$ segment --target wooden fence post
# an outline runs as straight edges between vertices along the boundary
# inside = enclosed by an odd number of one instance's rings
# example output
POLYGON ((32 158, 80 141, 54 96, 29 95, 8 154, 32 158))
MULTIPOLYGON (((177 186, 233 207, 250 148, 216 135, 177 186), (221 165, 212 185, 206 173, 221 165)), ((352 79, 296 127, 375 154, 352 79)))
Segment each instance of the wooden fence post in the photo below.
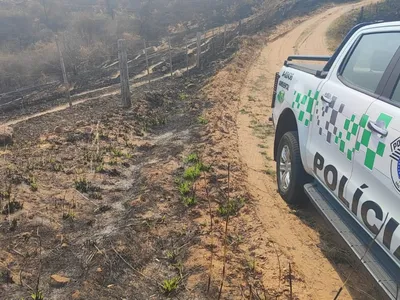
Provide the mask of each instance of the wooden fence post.
POLYGON ((72 107, 72 104, 70 94, 70 86, 69 84, 65 66, 63 56, 59 43, 58 37, 57 35, 55 39, 56 41, 56 45, 58 50, 60 62, 63 78, 64 83, 64 87, 66 90, 66 97, 68 101, 69 105, 69 107, 72 107))
POLYGON ((359 17, 359 22, 362 22, 364 18, 364 7, 365 6, 361 7, 361 9, 359 17))
POLYGON ((187 73, 189 69, 189 53, 188 44, 188 40, 186 36, 185 40, 186 46, 186 69, 187 73))
POLYGON ((227 30, 227 26, 225 23, 224 27, 224 31, 223 42, 223 47, 225 51, 226 48, 226 36, 227 30))
POLYGON ((170 74, 172 78, 173 75, 173 71, 172 60, 171 45, 171 41, 170 36, 168 36, 169 46, 169 54, 170 70, 170 74))
POLYGON ((197 58, 196 64, 197 68, 200 68, 200 63, 201 47, 201 33, 199 32, 197 32, 197 55, 196 60, 197 58))
POLYGON ((149 66, 148 57, 146 44, 146 40, 143 40, 144 44, 144 51, 146 63, 147 71, 148 79, 149 84, 150 82, 150 73, 149 66))
POLYGON ((118 39, 118 54, 120 69, 121 92, 122 104, 124 108, 128 108, 132 106, 129 84, 129 75, 127 59, 126 41, 122 39, 118 39))
POLYGON ((216 51, 215 47, 216 49, 215 40, 215 28, 213 28, 212 31, 211 45, 213 54, 214 56, 216 51))

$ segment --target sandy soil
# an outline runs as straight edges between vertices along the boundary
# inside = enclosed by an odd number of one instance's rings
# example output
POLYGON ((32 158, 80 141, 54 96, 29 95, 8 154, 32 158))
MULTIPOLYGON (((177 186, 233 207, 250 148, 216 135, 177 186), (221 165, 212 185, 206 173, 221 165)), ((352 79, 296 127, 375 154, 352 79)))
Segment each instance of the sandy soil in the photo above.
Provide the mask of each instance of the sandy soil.
MULTIPOLYGON (((258 58, 252 66, 247 76, 245 85, 241 92, 239 113, 237 119, 237 125, 240 155, 247 171, 247 180, 250 193, 257 200, 256 211, 267 237, 275 242, 293 264, 295 270, 304 281, 300 291, 301 299, 332 299, 335 295, 338 288, 342 285, 343 275, 347 267, 335 263, 335 259, 330 259, 329 252, 330 247, 323 247, 322 239, 326 231, 314 228, 318 216, 305 217, 302 211, 293 212, 280 197, 276 191, 275 172, 275 163, 272 159, 273 155, 273 130, 268 129, 268 118, 271 114, 270 106, 274 79, 274 74, 279 71, 286 57, 293 54, 318 55, 326 55, 330 53, 327 46, 326 33, 330 25, 340 16, 353 9, 373 1, 362 1, 361 3, 338 6, 324 10, 305 20, 295 20, 281 25, 269 39, 267 46, 263 48, 258 58)), ((350 299, 354 296, 347 291, 341 295, 341 299, 350 299)), ((362 290, 369 290, 365 285, 362 290)))

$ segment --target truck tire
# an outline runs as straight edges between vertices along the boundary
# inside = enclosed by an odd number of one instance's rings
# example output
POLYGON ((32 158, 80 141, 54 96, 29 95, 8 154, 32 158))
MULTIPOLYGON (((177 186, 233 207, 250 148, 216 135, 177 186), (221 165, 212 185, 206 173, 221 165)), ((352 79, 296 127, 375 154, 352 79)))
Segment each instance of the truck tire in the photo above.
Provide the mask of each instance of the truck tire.
POLYGON ((278 148, 276 163, 276 169, 278 190, 282 198, 289 204, 299 205, 304 204, 307 198, 304 192, 304 184, 308 182, 310 177, 305 171, 301 160, 299 144, 297 134, 295 131, 291 131, 284 134, 280 140, 278 148))

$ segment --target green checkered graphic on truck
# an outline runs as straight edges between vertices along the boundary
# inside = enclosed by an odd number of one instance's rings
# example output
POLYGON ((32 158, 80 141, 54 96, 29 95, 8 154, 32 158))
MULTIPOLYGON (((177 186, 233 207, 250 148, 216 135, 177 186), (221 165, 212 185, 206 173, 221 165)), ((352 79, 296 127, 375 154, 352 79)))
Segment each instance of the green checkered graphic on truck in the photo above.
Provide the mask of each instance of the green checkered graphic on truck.
MULTIPOLYGON (((383 157, 385 149, 385 144, 380 141, 378 143, 374 148, 371 144, 371 139, 372 133, 367 127, 369 117, 364 114, 360 121, 360 131, 356 142, 355 149, 356 151, 360 151, 362 148, 366 153, 365 159, 364 161, 364 165, 371 170, 373 169, 375 161, 377 155, 383 157)), ((387 129, 392 120, 392 117, 382 112, 377 119, 377 123, 383 123, 386 129, 387 129)))
MULTIPOLYGON (((351 118, 345 120, 344 125, 343 131, 339 131, 338 135, 335 138, 335 143, 338 144, 340 151, 346 154, 347 158, 351 161, 354 155, 355 151, 363 150, 365 153, 364 162, 364 166, 373 171, 375 160, 377 156, 383 157, 386 145, 380 141, 379 141, 377 145, 372 145, 371 140, 372 132, 369 130, 367 125, 370 117, 365 114, 361 117, 359 121, 356 121, 356 116, 353 114, 351 118), (354 147, 346 150, 346 143, 350 143, 352 136, 357 136, 358 131, 358 136, 354 147)), ((386 128, 388 127, 392 119, 392 117, 383 113, 381 113, 376 121, 384 123, 386 128)))
POLYGON ((319 92, 316 92, 313 97, 311 89, 308 93, 308 95, 302 94, 298 92, 294 91, 295 98, 293 102, 292 103, 292 108, 299 112, 298 113, 297 119, 301 122, 307 127, 309 126, 312 120, 313 115, 312 114, 314 103, 316 101, 318 101, 319 92))
MULTIPOLYGON (((317 130, 321 136, 325 136, 327 142, 331 144, 334 142, 338 147, 339 151, 343 153, 349 161, 352 161, 356 152, 359 152, 359 155, 363 155, 364 165, 368 169, 373 170, 375 163, 377 157, 383 157, 386 146, 383 142, 379 141, 376 143, 371 142, 372 133, 368 128, 368 123, 370 120, 370 115, 364 114, 359 118, 353 113, 349 119, 345 114, 344 110, 346 106, 345 103, 340 103, 336 97, 332 96, 332 101, 327 105, 321 105, 319 99, 319 91, 314 93, 310 90, 307 95, 294 91, 294 100, 292 103, 292 108, 296 115, 299 122, 308 127, 313 119, 313 107, 316 107, 315 113, 317 130)), ((381 113, 376 121, 381 124, 387 129, 393 118, 385 113, 381 113)))

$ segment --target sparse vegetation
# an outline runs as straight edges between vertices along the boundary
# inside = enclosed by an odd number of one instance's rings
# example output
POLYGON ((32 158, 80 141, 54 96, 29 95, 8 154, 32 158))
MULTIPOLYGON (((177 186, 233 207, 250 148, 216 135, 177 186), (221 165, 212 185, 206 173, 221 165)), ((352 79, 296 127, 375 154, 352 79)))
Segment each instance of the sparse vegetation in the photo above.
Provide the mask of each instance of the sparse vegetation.
POLYGON ((235 199, 230 199, 227 201, 223 203, 221 203, 218 209, 218 212, 220 216, 225 217, 229 216, 233 216, 237 215, 240 209, 244 206, 245 200, 242 198, 233 198, 235 199))
POLYGON ((95 172, 98 173, 103 173, 105 172, 104 165, 102 162, 101 165, 100 163, 97 167, 96 165, 95 172))
POLYGON ((18 201, 14 200, 10 201, 4 206, 2 212, 3 215, 7 215, 12 214, 19 210, 23 209, 23 204, 18 201))
POLYGON ((274 178, 276 177, 276 171, 270 168, 267 168, 265 172, 266 174, 274 178))
POLYGON ((42 292, 40 291, 36 291, 35 293, 31 294, 31 298, 34 300, 44 300, 44 296, 42 292))
POLYGON ((115 157, 122 157, 124 156, 123 152, 119 149, 115 148, 112 148, 111 151, 112 156, 115 157))
POLYGON ((247 258, 246 263, 247 261, 247 269, 251 272, 255 272, 256 268, 256 259, 252 257, 251 258, 247 258))
POLYGON ((34 176, 30 176, 29 181, 30 189, 33 191, 37 191, 38 189, 38 185, 35 177, 34 176))
POLYGON ((77 177, 79 178, 75 179, 74 184, 76 190, 82 193, 88 193, 92 194, 99 191, 99 188, 96 187, 91 184, 86 178, 87 177, 77 177))
POLYGON ((168 294, 169 294, 177 290, 179 283, 180 279, 179 277, 175 277, 173 278, 164 280, 162 284, 162 288, 165 293, 168 294))
POLYGON ((69 220, 73 221, 75 218, 75 214, 74 212, 70 210, 71 211, 65 212, 63 213, 62 218, 65 220, 69 220))
POLYGON ((192 153, 190 154, 189 154, 185 160, 186 163, 197 163, 199 160, 199 158, 197 154, 196 153, 192 153))
POLYGON ((93 191, 95 192, 91 192, 89 195, 90 198, 100 200, 103 198, 101 193, 97 191, 93 191))
POLYGON ((253 102, 257 101, 255 100, 257 99, 253 96, 249 95, 248 97, 248 101, 253 102))
POLYGON ((199 116, 201 117, 198 117, 198 121, 199 123, 204 125, 208 124, 208 120, 203 116, 199 116))
POLYGON ((166 253, 166 257, 170 263, 174 264, 175 263, 176 263, 177 258, 178 254, 175 249, 171 250, 167 250, 166 253))
POLYGON ((179 184, 179 190, 180 194, 184 196, 190 193, 191 191, 191 183, 187 181, 185 181, 180 183, 179 184))
POLYGON ((189 96, 188 94, 182 92, 182 93, 179 94, 179 98, 181 101, 185 101, 189 96))
POLYGON ((183 197, 183 200, 182 200, 185 206, 194 206, 197 202, 197 200, 195 196, 190 196, 188 197, 183 197))
POLYGON ((184 172, 183 177, 185 180, 189 180, 193 181, 198 178, 201 174, 202 168, 201 169, 202 165, 201 163, 196 163, 196 164, 187 168, 184 172))
POLYGON ((62 163, 56 161, 55 159, 51 158, 49 161, 50 165, 50 169, 55 172, 58 172, 63 171, 63 167, 62 163))

